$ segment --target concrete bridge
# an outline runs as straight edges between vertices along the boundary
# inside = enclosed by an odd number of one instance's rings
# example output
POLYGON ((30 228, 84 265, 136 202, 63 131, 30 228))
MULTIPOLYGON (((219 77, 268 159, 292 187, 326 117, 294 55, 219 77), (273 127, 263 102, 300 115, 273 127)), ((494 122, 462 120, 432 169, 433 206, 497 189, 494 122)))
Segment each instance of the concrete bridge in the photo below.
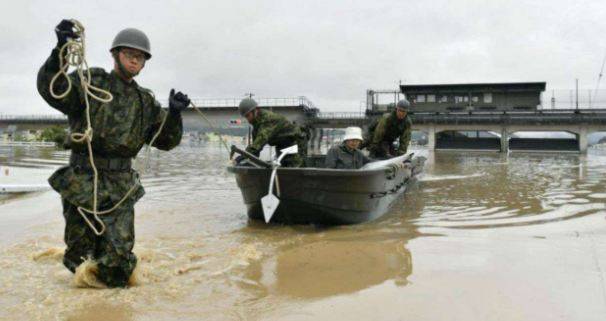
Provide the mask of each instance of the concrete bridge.
MULTIPOLYGON (((561 109, 557 110, 513 111, 488 111, 429 113, 418 112, 411 115, 413 122, 413 130, 425 133, 430 149, 450 149, 493 150, 505 152, 509 150, 550 150, 580 152, 586 152, 588 145, 587 135, 596 132, 606 132, 606 109, 561 109), (513 134, 527 131, 556 132, 567 132, 573 135, 574 139, 539 139, 517 138, 513 134), (479 134, 475 137, 457 135, 461 132, 475 132, 479 134), (478 133, 491 133, 482 136, 478 133)), ((323 137, 323 131, 330 128, 343 128, 349 126, 367 127, 376 116, 368 116, 364 113, 322 113, 304 96, 294 98, 258 98, 261 107, 283 114, 291 121, 307 126, 310 130, 310 144, 312 148, 319 146, 323 137)), ((184 112, 184 126, 186 131, 215 131, 242 134, 247 134, 249 126, 238 114, 237 105, 240 99, 205 99, 194 100, 194 104, 200 108, 211 124, 204 120, 192 110, 184 112)), ((0 131, 12 130, 37 130, 54 125, 67 124, 67 120, 63 115, 40 116, 0 116, 0 131)))
MULTIPOLYGON (((426 134, 428 148, 433 149, 497 150, 503 152, 510 150, 550 150, 579 152, 586 153, 588 146, 587 135, 597 132, 606 132, 606 109, 561 109, 557 110, 516 111, 485 112, 481 111, 473 112, 426 113, 418 112, 411 115, 413 123, 413 130, 422 132, 426 134), (518 138, 513 135, 522 132, 567 132, 574 135, 576 139, 557 138, 545 139, 518 138), (457 132, 477 132, 494 133, 486 137, 469 137, 461 135, 451 135, 457 132)), ((311 139, 313 146, 319 145, 324 129, 331 128, 343 128, 349 126, 367 127, 373 119, 361 113, 320 113, 315 117, 307 121, 313 129, 311 139)))
MULTIPOLYGON (((214 130, 221 132, 238 132, 247 133, 248 125, 238 112, 238 105, 241 98, 220 98, 218 99, 193 99, 192 103, 206 116, 210 123, 201 117, 194 109, 190 108, 183 112, 184 131, 199 131, 203 132, 214 130)), ((276 98, 254 98, 262 109, 272 110, 286 116, 289 120, 303 125, 309 118, 315 117, 319 111, 310 100, 303 96, 298 97, 276 98)), ((39 115, 0 115, 0 131, 35 131, 58 125, 67 125, 67 116, 59 114, 39 115)), ((169 104, 165 101, 161 101, 164 108, 169 104)))

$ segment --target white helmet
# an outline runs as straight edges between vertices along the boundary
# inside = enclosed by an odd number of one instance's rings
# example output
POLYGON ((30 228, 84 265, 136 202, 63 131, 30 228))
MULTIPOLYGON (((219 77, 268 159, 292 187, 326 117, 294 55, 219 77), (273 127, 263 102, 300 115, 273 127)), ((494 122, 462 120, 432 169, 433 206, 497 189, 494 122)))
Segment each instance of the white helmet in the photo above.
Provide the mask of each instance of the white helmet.
POLYGON ((343 141, 345 141, 355 139, 362 141, 363 141, 362 134, 362 129, 359 127, 347 127, 345 131, 345 136, 344 134, 343 141))

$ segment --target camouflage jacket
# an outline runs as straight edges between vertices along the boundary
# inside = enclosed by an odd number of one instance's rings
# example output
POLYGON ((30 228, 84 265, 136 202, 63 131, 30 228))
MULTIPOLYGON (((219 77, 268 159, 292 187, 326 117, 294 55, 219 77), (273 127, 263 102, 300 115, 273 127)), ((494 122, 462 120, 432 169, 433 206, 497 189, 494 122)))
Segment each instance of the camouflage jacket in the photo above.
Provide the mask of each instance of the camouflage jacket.
POLYGON ((262 110, 254 119, 252 123, 253 129, 252 136, 254 141, 245 149, 248 151, 258 156, 260 152, 266 144, 273 146, 278 150, 297 144, 299 145, 299 154, 301 154, 304 143, 304 136, 299 127, 286 119, 286 117, 270 111, 266 111, 262 110))
POLYGON ((368 157, 363 154, 359 149, 351 150, 344 144, 339 144, 341 145, 331 147, 327 153, 325 161, 325 168, 342 169, 358 169, 362 167, 371 161, 368 157))
POLYGON ((410 142, 412 129, 412 122, 408 115, 402 120, 398 119, 395 111, 392 112, 381 117, 375 124, 370 126, 366 144, 371 151, 380 149, 392 144, 396 138, 399 138, 399 147, 397 153, 398 155, 402 155, 406 153, 410 142))
MULTIPOLYGON (((145 143, 149 143, 158 129, 166 113, 155 99, 152 92, 139 86, 134 80, 130 83, 125 82, 113 71, 109 73, 99 68, 90 68, 92 85, 111 92, 114 99, 106 104, 90 98, 90 115, 93 134, 92 146, 94 155, 106 158, 134 158, 145 143)), ((74 72, 69 75, 72 82, 72 88, 69 94, 61 99, 56 99, 51 96, 49 88, 50 81, 59 69, 59 51, 56 47, 38 72, 37 85, 39 93, 49 105, 67 115, 70 131, 82 133, 86 128, 84 93, 81 88, 78 75, 74 72)), ((49 179, 50 185, 72 204, 90 208, 92 203, 93 171, 66 166, 55 172, 49 179)), ((115 204, 136 183, 140 184, 138 175, 133 169, 126 171, 99 171, 99 203, 101 208, 115 204)), ((180 115, 169 114, 163 129, 153 146, 163 150, 168 150, 178 145, 182 136, 182 119, 180 115)), ((86 142, 79 143, 69 141, 65 144, 73 153, 87 154, 86 142)), ((63 93, 67 87, 67 81, 60 76, 55 82, 55 93, 63 93)), ((144 190, 140 186, 130 197, 133 202, 143 196, 144 190)))

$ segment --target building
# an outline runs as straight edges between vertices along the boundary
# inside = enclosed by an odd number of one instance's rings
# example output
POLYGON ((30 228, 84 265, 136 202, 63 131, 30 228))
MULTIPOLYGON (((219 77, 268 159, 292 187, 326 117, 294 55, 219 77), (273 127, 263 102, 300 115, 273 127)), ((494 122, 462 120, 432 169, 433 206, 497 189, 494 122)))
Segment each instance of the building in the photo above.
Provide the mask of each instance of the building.
POLYGON ((472 84, 446 84, 424 85, 400 85, 401 91, 411 103, 411 112, 441 112, 464 111, 513 111, 536 110, 541 106, 541 93, 545 90, 546 82, 528 82, 526 83, 494 83, 472 84))
POLYGON ((523 83, 487 83, 465 84, 435 84, 413 85, 400 85, 400 91, 388 90, 367 90, 367 115, 384 113, 392 109, 399 99, 406 97, 411 103, 411 112, 437 112, 442 113, 466 111, 514 111, 537 110, 541 105, 541 95, 546 86, 546 82, 527 82, 523 83))

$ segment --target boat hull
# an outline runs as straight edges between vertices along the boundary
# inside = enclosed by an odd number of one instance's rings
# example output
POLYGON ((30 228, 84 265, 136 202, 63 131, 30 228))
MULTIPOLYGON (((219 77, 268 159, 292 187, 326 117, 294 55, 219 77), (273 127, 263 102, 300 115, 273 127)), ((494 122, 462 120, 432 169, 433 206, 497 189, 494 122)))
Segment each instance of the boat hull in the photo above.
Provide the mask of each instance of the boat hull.
MULTIPOLYGON (((274 192, 280 198, 280 202, 270 222, 290 224, 314 224, 331 225, 354 224, 373 220, 385 214, 394 202, 406 189, 408 185, 422 169, 424 159, 416 158, 411 162, 370 170, 341 170, 317 168, 281 168, 277 170, 278 182, 274 192)), ((248 216, 252 219, 264 220, 261 198, 268 194, 269 182, 271 173, 271 169, 235 166, 227 169, 235 175, 238 186, 242 193, 248 216)))

